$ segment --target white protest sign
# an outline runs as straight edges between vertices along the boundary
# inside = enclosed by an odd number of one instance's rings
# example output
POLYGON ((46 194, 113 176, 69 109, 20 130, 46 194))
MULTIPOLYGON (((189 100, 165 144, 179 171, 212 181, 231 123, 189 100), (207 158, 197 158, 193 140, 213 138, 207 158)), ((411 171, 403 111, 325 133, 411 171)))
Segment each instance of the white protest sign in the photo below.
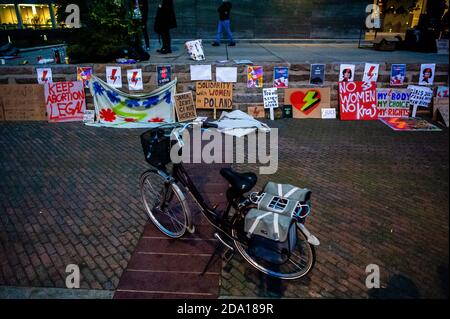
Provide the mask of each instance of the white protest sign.
POLYGON ((127 70, 127 77, 129 90, 143 90, 143 86, 142 71, 141 69, 134 69, 130 70, 127 70))
POLYGON ((435 73, 435 64, 422 64, 419 76, 420 76, 419 83, 419 85, 433 85, 434 81, 435 73))
POLYGON ((49 82, 53 82, 52 76, 52 72, 51 68, 38 68, 37 70, 36 68, 37 74, 37 79, 39 84, 45 84, 49 82))
POLYGON ((191 82, 192 81, 197 81, 212 80, 212 78, 211 65, 190 65, 191 82))
POLYGON ((355 69, 355 65, 351 64, 341 64, 340 66, 339 81, 342 82, 353 82, 354 80, 355 69))
POLYGON ((433 97, 433 91, 432 89, 428 87, 409 85, 407 89, 410 93, 410 100, 409 98, 410 104, 414 106, 413 107, 412 117, 416 116, 417 109, 419 106, 422 107, 429 107, 433 97))
POLYGON ((378 78, 379 70, 379 64, 367 63, 365 63, 365 68, 363 77, 363 81, 366 82, 376 82, 378 78))
POLYGON ((337 115, 336 113, 336 109, 334 108, 322 108, 321 111, 321 115, 322 119, 336 119, 337 115))
POLYGON ((83 122, 86 123, 94 123, 95 119, 95 110, 85 110, 85 112, 83 118, 83 122))
POLYGON ((216 70, 216 82, 221 82, 236 83, 237 81, 237 68, 235 67, 217 67, 216 70))
POLYGON ((266 88, 264 89, 263 90, 263 94, 264 108, 269 108, 270 110, 270 119, 274 121, 274 108, 278 108, 279 107, 278 98, 277 88, 266 88))
POLYGON ((110 87, 121 88, 122 86, 122 80, 121 71, 121 67, 106 67, 106 77, 108 85, 112 86, 110 87))

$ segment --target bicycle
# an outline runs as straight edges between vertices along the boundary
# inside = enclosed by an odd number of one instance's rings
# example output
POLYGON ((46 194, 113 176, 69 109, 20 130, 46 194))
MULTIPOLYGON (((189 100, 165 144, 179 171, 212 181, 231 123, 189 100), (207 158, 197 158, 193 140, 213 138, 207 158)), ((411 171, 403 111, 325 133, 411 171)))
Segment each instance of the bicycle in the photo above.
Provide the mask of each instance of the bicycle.
MULTIPOLYGON (((175 123, 148 130, 141 135, 141 140, 146 160, 152 167, 141 175, 140 182, 140 191, 145 211, 156 227, 163 233, 172 238, 180 238, 187 232, 194 233, 195 229, 186 196, 182 188, 189 194, 206 218, 216 231, 213 236, 218 240, 218 248, 222 243, 226 249, 224 256, 228 255, 227 262, 232 258, 236 250, 251 266, 268 275, 282 279, 297 279, 306 275, 313 267, 316 259, 315 246, 319 245, 318 239, 305 228, 305 220, 310 211, 310 204, 302 204, 301 212, 306 207, 308 212, 291 219, 294 226, 288 237, 289 252, 284 248, 270 248, 268 252, 277 257, 274 261, 266 256, 260 256, 256 251, 254 238, 259 236, 249 236, 248 232, 244 231, 245 217, 251 209, 257 207, 261 197, 262 192, 253 192, 245 196, 255 185, 258 177, 253 173, 238 173, 229 168, 221 168, 220 173, 229 182, 229 187, 226 193, 227 201, 227 206, 224 212, 218 212, 216 207, 209 207, 186 171, 182 163, 173 163, 171 172, 166 168, 171 162, 170 151, 175 144, 175 140, 169 137, 175 136, 192 124, 185 124, 175 123), (294 245, 291 239, 292 235, 296 236, 294 245)), ((217 248, 205 267, 204 274, 217 252, 217 248)), ((203 122, 202 128, 217 127, 211 123, 203 122)), ((182 149, 178 144, 180 155, 182 149)), ((180 142, 179 135, 176 139, 180 142)))

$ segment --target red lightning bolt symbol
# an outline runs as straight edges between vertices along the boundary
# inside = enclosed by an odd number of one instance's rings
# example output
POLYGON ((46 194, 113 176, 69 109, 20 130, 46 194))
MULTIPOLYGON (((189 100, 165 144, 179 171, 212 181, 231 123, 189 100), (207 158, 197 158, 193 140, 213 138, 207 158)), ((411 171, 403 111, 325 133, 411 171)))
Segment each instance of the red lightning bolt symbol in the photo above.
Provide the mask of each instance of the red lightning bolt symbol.
POLYGON ((374 75, 373 72, 375 68, 375 66, 371 66, 368 72, 368 75, 369 79, 372 79, 373 75, 374 75))
POLYGON ((117 78, 116 75, 117 69, 112 69, 111 80, 112 78, 113 82, 114 84, 117 78))
POLYGON ((137 78, 138 72, 136 71, 132 73, 134 74, 133 75, 131 81, 136 84, 134 84, 136 87, 138 80, 137 82, 136 76, 137 78))
POLYGON ((47 77, 48 70, 44 70, 42 76, 42 80, 43 82, 47 81, 46 77, 47 77))

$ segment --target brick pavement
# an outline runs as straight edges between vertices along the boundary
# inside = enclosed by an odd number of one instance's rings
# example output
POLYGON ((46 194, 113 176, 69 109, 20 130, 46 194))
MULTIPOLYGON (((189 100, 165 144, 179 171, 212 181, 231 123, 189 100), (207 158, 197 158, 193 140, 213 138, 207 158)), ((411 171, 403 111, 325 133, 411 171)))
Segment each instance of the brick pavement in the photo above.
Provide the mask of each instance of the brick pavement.
MULTIPOLYGON (((394 132, 379 122, 351 122, 307 120, 280 120, 271 124, 280 127, 280 168, 276 176, 262 176, 258 184, 260 188, 268 179, 310 187, 313 191, 313 212, 308 222, 312 231, 320 238, 322 244, 318 249, 316 267, 307 278, 291 282, 281 282, 259 274, 236 256, 222 271, 220 296, 325 297, 378 297, 395 296, 448 297, 448 129, 441 132, 394 132), (364 285, 366 264, 375 263, 380 266, 383 286, 388 288, 375 292, 368 292, 364 285)), ((143 160, 138 138, 140 130, 120 130, 86 127, 79 124, 15 123, 1 123, 0 131, 0 285, 25 286, 64 287, 65 266, 70 263, 80 264, 82 276, 81 287, 88 289, 115 289, 143 231, 146 219, 141 208, 138 193, 138 177, 147 167, 143 160)), ((254 170, 255 166, 239 164, 237 168, 254 170)))

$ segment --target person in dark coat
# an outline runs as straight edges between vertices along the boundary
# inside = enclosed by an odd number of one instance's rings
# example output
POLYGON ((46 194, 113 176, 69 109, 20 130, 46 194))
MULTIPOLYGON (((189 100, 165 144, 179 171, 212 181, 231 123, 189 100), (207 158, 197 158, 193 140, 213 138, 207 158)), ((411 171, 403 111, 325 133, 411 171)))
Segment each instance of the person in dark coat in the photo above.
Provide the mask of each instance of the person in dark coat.
POLYGON ((163 1, 159 4, 155 19, 155 23, 154 28, 155 32, 159 35, 162 42, 162 48, 156 51, 162 54, 172 53, 171 47, 171 43, 170 30, 177 27, 175 12, 173 2, 173 0, 161 0, 163 1))
POLYGON ((233 40, 233 36, 231 31, 230 22, 230 18, 232 6, 231 2, 228 0, 223 0, 221 5, 220 5, 218 9, 219 15, 218 29, 217 31, 216 38, 212 45, 215 46, 219 46, 220 44, 221 39, 222 31, 225 31, 228 37, 230 42, 229 45, 231 46, 235 46, 235 42, 233 40))

